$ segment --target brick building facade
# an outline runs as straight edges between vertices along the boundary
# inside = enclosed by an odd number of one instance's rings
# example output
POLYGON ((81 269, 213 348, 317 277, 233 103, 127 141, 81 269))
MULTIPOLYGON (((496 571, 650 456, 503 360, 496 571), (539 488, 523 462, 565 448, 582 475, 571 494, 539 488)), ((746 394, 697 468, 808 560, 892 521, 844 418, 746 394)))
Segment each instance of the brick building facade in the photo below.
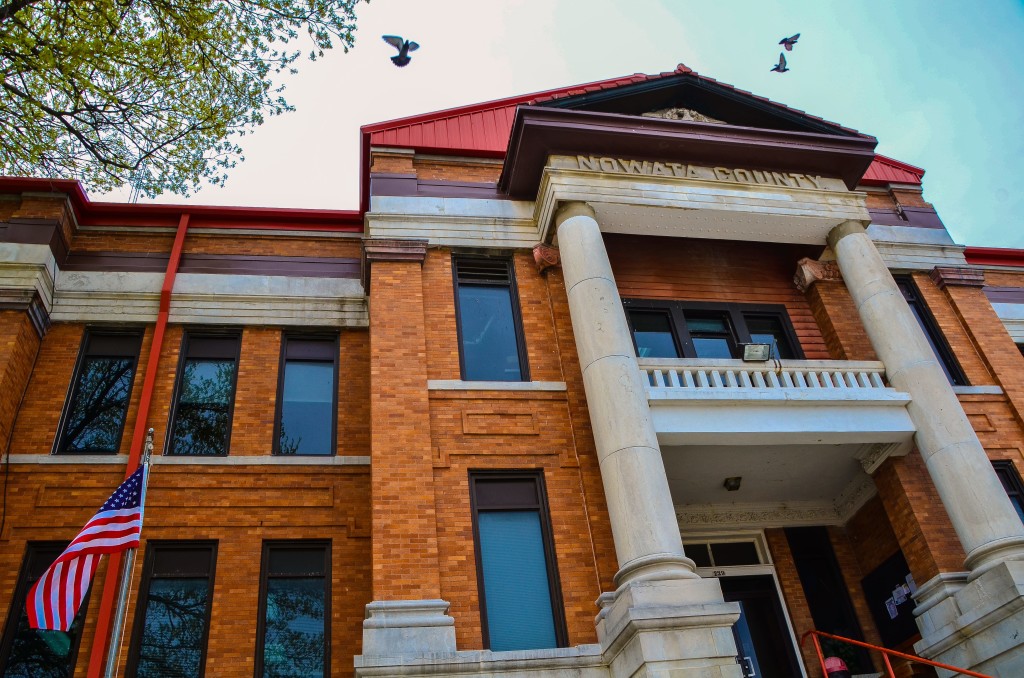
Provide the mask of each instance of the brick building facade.
MULTIPOLYGON (((77 182, 0 178, 0 451, 4 454, 0 565, 0 604, 7 611, 0 647, 0 676, 100 676, 106 661, 120 557, 104 560, 71 635, 41 636, 22 627, 23 592, 138 461, 147 429, 156 429, 143 544, 133 565, 124 636, 113 649, 119 675, 246 676, 516 675, 521 676, 821 676, 807 631, 815 629, 1006 677, 1024 672, 1024 641, 1017 639, 1024 568, 1024 456, 1024 254, 955 244, 922 193, 922 170, 874 153, 874 138, 680 69, 669 73, 616 79, 366 126, 361 209, 353 212, 112 204, 90 201, 77 182)), ((827 643, 857 674, 880 670, 879 656, 827 643)))

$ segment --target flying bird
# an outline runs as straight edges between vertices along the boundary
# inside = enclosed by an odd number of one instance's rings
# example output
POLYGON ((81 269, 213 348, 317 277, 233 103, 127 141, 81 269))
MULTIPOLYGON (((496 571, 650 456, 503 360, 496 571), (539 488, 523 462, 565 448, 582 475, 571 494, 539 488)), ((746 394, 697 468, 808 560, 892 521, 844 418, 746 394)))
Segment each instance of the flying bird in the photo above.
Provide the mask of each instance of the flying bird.
POLYGON ((399 36, 389 35, 385 35, 381 38, 389 44, 396 48, 400 52, 395 56, 391 57, 391 61, 398 67, 404 67, 412 60, 408 53, 419 49, 418 43, 412 41, 406 40, 399 36))
POLYGON ((772 72, 776 72, 783 73, 789 71, 786 65, 787 63, 784 54, 780 52, 779 60, 778 64, 777 64, 770 69, 772 72))
POLYGON ((788 38, 784 38, 777 44, 783 45, 786 51, 792 51, 793 47, 797 42, 801 34, 798 33, 788 38))

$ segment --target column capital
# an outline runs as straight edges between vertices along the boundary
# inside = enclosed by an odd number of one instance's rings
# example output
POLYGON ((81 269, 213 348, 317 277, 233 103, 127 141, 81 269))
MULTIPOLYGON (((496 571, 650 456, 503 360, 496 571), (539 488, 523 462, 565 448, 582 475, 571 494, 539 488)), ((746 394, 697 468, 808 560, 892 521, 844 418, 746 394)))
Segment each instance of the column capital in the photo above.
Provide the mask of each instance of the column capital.
POLYGON ((848 235, 865 232, 866 228, 865 224, 859 221, 849 220, 843 222, 831 229, 826 238, 828 246, 834 251, 838 242, 848 235))
POLYGON ((570 218, 578 216, 587 216, 596 221, 596 214, 592 206, 588 203, 581 201, 573 201, 561 203, 555 214, 554 221, 556 229, 565 221, 570 218))
POLYGON ((984 274, 984 270, 966 267, 945 267, 935 266, 930 273, 931 279, 935 282, 939 289, 943 289, 948 286, 984 287, 985 283, 984 274))
POLYGON ((817 282, 824 280, 833 281, 842 281, 842 276, 836 260, 815 260, 805 256, 797 262, 797 269, 793 279, 794 284, 800 292, 805 293, 817 282))

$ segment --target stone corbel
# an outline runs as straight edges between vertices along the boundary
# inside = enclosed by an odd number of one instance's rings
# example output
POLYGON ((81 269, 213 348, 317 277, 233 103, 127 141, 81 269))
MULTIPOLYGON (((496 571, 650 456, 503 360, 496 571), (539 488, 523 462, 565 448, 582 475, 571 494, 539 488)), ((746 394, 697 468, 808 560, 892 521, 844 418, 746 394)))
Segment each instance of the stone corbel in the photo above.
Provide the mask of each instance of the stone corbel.
POLYGON ((550 269, 560 265, 559 249, 543 243, 538 243, 533 248, 533 257, 538 270, 543 275, 550 269))
POLYGON ((842 277, 837 261, 833 260, 820 261, 805 257, 797 262, 797 269, 793 279, 794 284, 800 291, 805 293, 815 283, 823 280, 832 281, 841 281, 842 277))
POLYGON ((940 289, 950 286, 984 287, 985 283, 983 270, 965 267, 944 267, 936 266, 930 273, 930 277, 940 289))

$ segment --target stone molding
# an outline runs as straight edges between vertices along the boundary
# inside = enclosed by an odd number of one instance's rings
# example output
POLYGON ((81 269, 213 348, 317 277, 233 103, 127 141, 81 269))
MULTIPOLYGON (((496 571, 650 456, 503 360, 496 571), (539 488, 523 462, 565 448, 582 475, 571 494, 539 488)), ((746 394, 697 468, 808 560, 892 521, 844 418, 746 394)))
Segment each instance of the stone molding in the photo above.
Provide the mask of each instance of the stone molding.
POLYGON ((541 274, 545 274, 549 269, 560 266, 560 257, 558 248, 542 243, 538 243, 532 249, 534 260, 538 270, 541 274))
POLYGON ((805 257, 797 261, 797 269, 793 279, 794 284, 800 292, 805 293, 816 283, 820 281, 842 281, 842 276, 838 264, 835 260, 820 261, 805 257))
POLYGON ((425 260, 428 241, 419 239, 367 239, 362 242, 365 261, 413 261, 421 263, 425 260))
POLYGON ((28 315, 36 332, 40 338, 44 337, 51 325, 50 316, 37 289, 21 288, 0 288, 0 310, 16 310, 25 311, 28 315))
POLYGON ((641 117, 658 118, 673 120, 679 120, 691 122, 700 122, 725 125, 724 121, 702 114, 695 110, 682 107, 677 107, 673 108, 665 108, 641 114, 641 117))
POLYGON ((985 283, 984 271, 980 269, 964 267, 955 267, 935 266, 930 273, 930 277, 941 290, 948 286, 980 287, 984 287, 985 283))

